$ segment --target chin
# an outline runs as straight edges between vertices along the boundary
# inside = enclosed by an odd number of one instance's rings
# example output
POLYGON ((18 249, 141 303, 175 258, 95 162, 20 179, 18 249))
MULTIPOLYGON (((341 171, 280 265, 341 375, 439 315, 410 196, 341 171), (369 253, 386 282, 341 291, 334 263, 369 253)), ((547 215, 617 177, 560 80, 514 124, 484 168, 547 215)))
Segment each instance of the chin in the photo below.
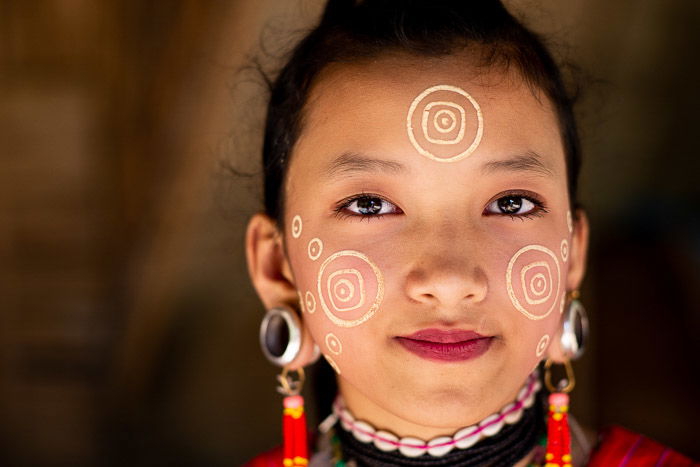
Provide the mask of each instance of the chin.
POLYGON ((462 388, 433 388, 428 391, 414 391, 393 399, 394 408, 398 411, 397 415, 409 422, 419 425, 436 428, 443 428, 448 431, 457 429, 477 423, 501 408, 500 402, 482 391, 462 388))

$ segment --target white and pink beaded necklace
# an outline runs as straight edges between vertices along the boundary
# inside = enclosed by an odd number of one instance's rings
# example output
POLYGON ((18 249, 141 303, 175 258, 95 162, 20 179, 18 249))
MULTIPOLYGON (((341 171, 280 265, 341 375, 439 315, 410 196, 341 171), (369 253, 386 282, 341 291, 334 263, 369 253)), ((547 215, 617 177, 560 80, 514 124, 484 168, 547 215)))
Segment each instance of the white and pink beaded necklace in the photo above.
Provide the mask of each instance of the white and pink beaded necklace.
POLYGON ((483 438, 490 437, 500 432, 504 425, 512 425, 519 421, 525 409, 533 405, 535 397, 541 386, 539 379, 539 373, 536 369, 529 377, 519 392, 515 401, 507 405, 498 412, 487 417, 477 424, 459 430, 452 436, 441 436, 428 441, 412 437, 399 438, 394 434, 384 430, 377 430, 367 422, 355 419, 345 406, 342 398, 339 394, 333 404, 333 414, 319 426, 322 432, 327 432, 336 421, 340 421, 342 427, 353 435, 357 440, 366 444, 373 444, 378 449, 385 452, 389 452, 397 450, 403 455, 409 457, 417 457, 426 453, 435 457, 444 456, 453 449, 467 449, 483 438))

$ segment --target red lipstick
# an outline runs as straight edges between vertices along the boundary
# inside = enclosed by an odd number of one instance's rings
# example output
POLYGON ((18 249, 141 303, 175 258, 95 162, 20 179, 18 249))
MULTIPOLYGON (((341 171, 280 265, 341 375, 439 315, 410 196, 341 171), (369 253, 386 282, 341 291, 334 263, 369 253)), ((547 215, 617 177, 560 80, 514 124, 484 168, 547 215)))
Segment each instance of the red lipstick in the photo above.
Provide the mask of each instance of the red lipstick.
POLYGON ((490 347, 493 337, 481 335, 473 331, 457 330, 425 329, 409 335, 396 337, 397 341, 407 350, 425 359, 450 362, 471 360, 478 357, 485 353, 490 347))

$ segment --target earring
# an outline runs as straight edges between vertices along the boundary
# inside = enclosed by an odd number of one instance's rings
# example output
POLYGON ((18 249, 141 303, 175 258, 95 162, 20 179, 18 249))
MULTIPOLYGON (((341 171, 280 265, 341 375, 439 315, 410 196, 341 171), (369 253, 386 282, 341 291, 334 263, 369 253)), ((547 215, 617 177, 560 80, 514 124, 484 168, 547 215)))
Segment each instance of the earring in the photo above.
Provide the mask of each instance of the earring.
POLYGON ((574 360, 580 357, 584 352, 586 343, 588 338, 589 326, 586 312, 580 300, 578 291, 572 291, 569 296, 569 301, 565 311, 565 315, 562 324, 563 328, 560 340, 561 349, 567 359, 574 360))
MULTIPOLYGON (((306 467, 308 463, 308 452, 306 418, 303 398, 300 394, 304 383, 305 375, 303 367, 292 371, 287 366, 299 356, 302 348, 302 329, 299 317, 293 310, 285 307, 278 307, 268 310, 261 324, 259 337, 262 350, 267 359, 273 363, 283 367, 283 372, 276 377, 279 384, 277 391, 284 396, 283 404, 283 465, 291 467, 306 467)), ((314 343, 314 351, 312 359, 317 359, 320 354, 318 347, 314 343)))
POLYGON ((572 366, 569 360, 564 361, 566 377, 558 382, 556 386, 552 384, 551 375, 552 360, 547 359, 545 363, 545 384, 550 392, 548 400, 549 406, 547 429, 547 444, 545 458, 546 462, 545 467, 572 467, 572 461, 570 431, 568 421, 569 399, 569 393, 575 385, 575 379, 572 366))
POLYGON ((284 307, 276 307, 267 311, 260 327, 260 343, 263 353, 270 362, 279 366, 284 367, 293 361, 300 353, 302 341, 302 330, 300 321, 296 313, 289 309, 284 307))

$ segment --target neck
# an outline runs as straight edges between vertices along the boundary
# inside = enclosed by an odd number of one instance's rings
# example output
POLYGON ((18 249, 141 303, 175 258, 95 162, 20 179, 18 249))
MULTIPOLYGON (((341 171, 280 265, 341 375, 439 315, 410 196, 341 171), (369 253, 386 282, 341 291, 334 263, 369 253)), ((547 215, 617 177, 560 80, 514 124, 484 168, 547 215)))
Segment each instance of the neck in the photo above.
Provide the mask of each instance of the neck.
POLYGON ((501 407, 492 412, 488 412, 480 418, 472 420, 466 420, 463 424, 455 426, 432 426, 414 423, 384 409, 346 383, 341 379, 339 383, 339 395, 334 404, 334 410, 337 414, 343 408, 353 420, 359 420, 391 433, 400 437, 409 437, 427 440, 438 437, 453 435, 466 426, 477 426, 484 420, 491 420, 505 410, 509 412, 510 416, 507 420, 514 420, 518 414, 512 412, 521 412, 520 408, 526 408, 531 406, 535 396, 541 386, 539 379, 539 371, 535 370, 527 379, 518 392, 501 407))
POLYGON ((543 400, 535 395, 540 382, 533 376, 528 386, 530 393, 521 393, 522 397, 505 407, 498 413, 484 419, 481 423, 459 430, 451 436, 442 436, 428 440, 411 437, 399 437, 385 430, 378 430, 362 420, 356 420, 351 413, 342 407, 342 399, 338 399, 334 407, 335 415, 341 420, 335 431, 344 461, 354 460, 358 466, 407 466, 456 465, 466 466, 491 465, 509 465, 524 466, 534 458, 543 457, 544 453, 536 444, 543 439, 545 430, 543 400))
MULTIPOLYGON (((382 427, 376 428, 350 412, 345 406, 341 396, 334 403, 334 413, 339 418, 342 428, 353 437, 343 435, 346 439, 345 444, 352 444, 351 450, 363 451, 362 443, 373 446, 380 451, 389 452, 397 452, 409 457, 416 457, 425 455, 429 457, 441 457, 453 451, 465 450, 475 445, 480 445, 478 450, 492 453, 504 449, 514 449, 527 459, 536 438, 530 437, 528 442, 523 442, 522 433, 530 431, 535 437, 539 432, 536 428, 541 425, 541 415, 538 409, 529 409, 535 402, 537 392, 540 386, 537 373, 533 373, 518 393, 517 399, 479 422, 452 432, 451 436, 444 436, 444 431, 437 432, 438 436, 417 438, 413 435, 400 437, 382 427)), ((522 458, 512 456, 507 459, 511 463, 517 463, 522 458)))

